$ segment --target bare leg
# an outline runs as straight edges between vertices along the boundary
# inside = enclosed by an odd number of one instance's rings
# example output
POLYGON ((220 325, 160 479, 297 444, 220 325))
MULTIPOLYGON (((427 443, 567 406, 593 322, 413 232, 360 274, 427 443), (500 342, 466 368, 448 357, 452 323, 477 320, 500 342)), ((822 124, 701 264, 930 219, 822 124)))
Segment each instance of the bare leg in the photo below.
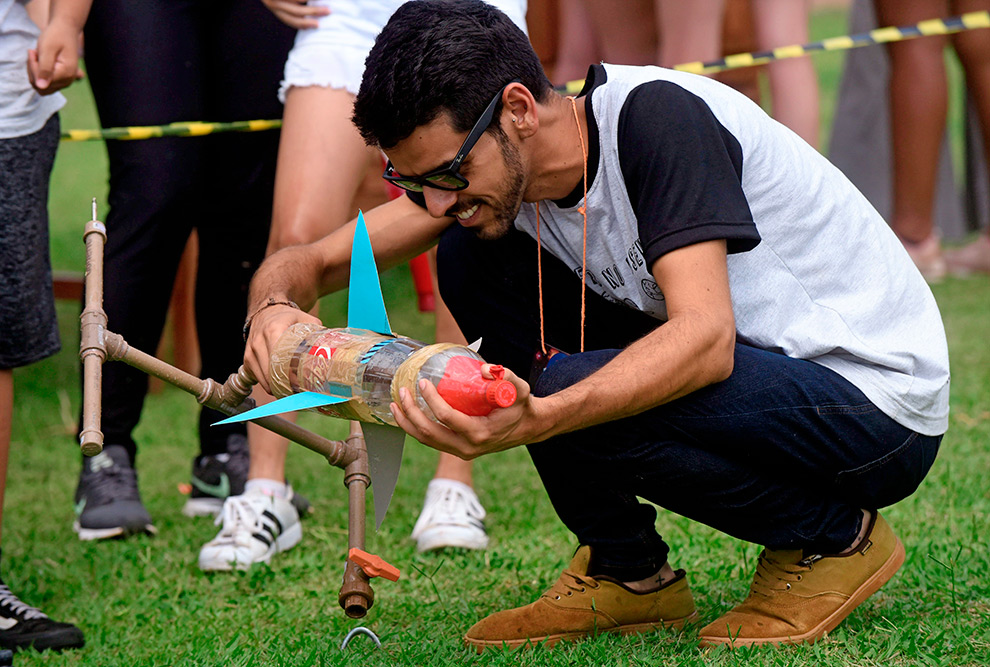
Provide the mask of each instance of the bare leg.
MULTIPOLYGON (((354 97, 346 91, 319 87, 290 88, 287 95, 276 177, 273 220, 268 249, 269 254, 287 246, 315 241, 346 223, 355 213, 352 202, 359 193, 369 167, 379 165, 380 155, 366 146, 349 119, 354 97)), ((249 426, 250 459, 248 484, 283 481, 287 441, 259 427, 249 426)), ((471 464, 452 457, 440 461, 438 477, 471 486, 471 464)), ((463 342, 463 338, 446 308, 438 298, 437 340, 463 342)), ((450 545, 440 540, 429 547, 450 545)))
MULTIPOLYGON (((482 522, 486 514, 473 489, 472 463, 441 452, 433 480, 428 485, 423 508, 413 528, 411 537, 416 540, 420 552, 449 547, 487 549, 489 539, 482 522)), ((440 296, 437 288, 436 269, 436 249, 430 251, 431 273, 435 298, 436 340, 466 345, 467 342, 440 296)))
MULTIPOLYGON (((945 126, 947 88, 946 75, 942 58, 946 41, 945 37, 932 36, 887 45, 891 64, 890 92, 893 153, 894 197, 892 227, 910 249, 910 244, 920 244, 933 235, 932 215, 939 149, 945 126)), ((897 0, 875 0, 879 24, 884 25, 905 25, 944 14, 944 2, 937 0, 918 0, 908 3, 897 0)))
POLYGON ((596 30, 599 43, 606 61, 614 64, 641 65, 655 64, 657 38, 654 24, 652 3, 648 0, 584 0, 588 15, 596 30))
MULTIPOLYGON (((967 88, 974 101, 981 123, 981 129, 986 159, 990 164, 990 30, 971 30, 953 35, 953 45, 965 70, 967 88)), ((951 3, 953 15, 979 11, 990 11, 990 0, 956 0, 951 3)))
MULTIPOLYGON (((751 0, 726 0, 722 17, 721 52, 722 56, 751 52, 756 50, 755 30, 751 0)), ((715 74, 713 78, 741 92, 758 104, 761 104, 760 75, 763 68, 753 67, 724 70, 715 74)))
POLYGON ((602 55, 590 17, 583 0, 560 0, 558 10, 560 30, 558 46, 553 74, 555 83, 560 86, 572 80, 583 79, 590 65, 599 61, 602 55))
MULTIPOLYGON (((293 88, 287 92, 276 174, 273 219, 268 248, 269 254, 284 247, 315 241, 346 223, 352 216, 352 201, 359 189, 370 161, 377 159, 377 154, 365 145, 349 119, 354 96, 345 90, 320 87, 293 88)), ((249 479, 284 480, 285 459, 289 445, 288 440, 251 423, 248 427, 250 454, 249 479)), ((273 399, 257 388, 252 395, 260 405, 273 399)))
MULTIPOLYGON (((958 34, 953 37, 954 46, 965 71, 967 87, 976 107, 980 119, 985 159, 990 165, 990 30, 974 30, 958 34)), ((975 272, 990 273, 990 229, 975 241, 963 248, 946 252, 945 260, 948 266, 954 273, 963 274, 975 272)), ((983 10, 990 10, 990 0, 958 0, 952 3, 952 15, 983 10)))
POLYGON ((176 367, 194 375, 199 375, 201 368, 200 351, 195 319, 195 288, 199 247, 197 230, 193 230, 188 240, 180 261, 170 303, 172 322, 173 354, 176 367))
POLYGON ((658 56, 659 64, 668 67, 688 62, 713 60, 721 57, 721 46, 722 24, 725 0, 694 0, 688 3, 681 0, 656 0, 656 15, 660 29, 660 40, 658 56))
POLYGON ((284 247, 314 241, 330 233, 347 222, 352 216, 352 201, 364 177, 366 166, 378 154, 366 145, 350 121, 354 96, 345 90, 319 87, 294 88, 287 92, 275 185, 273 218, 268 251, 273 252, 284 247))
MULTIPOLYGON (((247 480, 264 479, 282 482, 285 478, 285 459, 288 451, 289 441, 254 423, 248 423, 248 436, 250 456, 247 480)), ((270 402, 274 399, 257 385, 253 388, 251 396, 259 406, 270 402)), ((284 418, 294 422, 296 416, 292 413, 280 415, 284 418)))
MULTIPOLYGON (((316 87, 292 88, 287 92, 276 172, 272 223, 267 250, 269 254, 287 246, 315 241, 343 225, 352 217, 352 202, 362 182, 366 169, 378 155, 366 146, 349 120, 354 97, 344 90, 316 87)), ((219 534, 202 548, 199 558, 200 568, 207 571, 230 569, 232 563, 241 568, 270 559, 272 550, 283 551, 296 545, 301 539, 302 531, 296 509, 287 497, 289 492, 284 482, 288 441, 258 426, 248 424, 248 442, 250 454, 248 476, 244 495, 228 497, 222 512, 222 528, 219 534), (258 539, 253 517, 265 517, 265 513, 276 518, 270 532, 272 539, 258 539)), ((272 399, 256 388, 252 395, 260 405, 272 399)))
MULTIPOLYGON (((468 344, 445 304, 440 297, 437 287, 436 272, 436 248, 429 252, 435 299, 436 339, 438 341, 468 344)), ((434 478, 452 479, 463 483, 469 486, 473 486, 472 463, 446 453, 440 453, 437 467, 434 478)))
MULTIPOLYGON (((810 57, 775 61, 768 65, 768 73, 774 118, 794 131, 813 147, 818 148, 819 140, 819 92, 816 73, 810 57)), ((808 41, 809 4, 807 0, 752 0, 758 50, 765 50, 793 44, 802 44, 808 41)))

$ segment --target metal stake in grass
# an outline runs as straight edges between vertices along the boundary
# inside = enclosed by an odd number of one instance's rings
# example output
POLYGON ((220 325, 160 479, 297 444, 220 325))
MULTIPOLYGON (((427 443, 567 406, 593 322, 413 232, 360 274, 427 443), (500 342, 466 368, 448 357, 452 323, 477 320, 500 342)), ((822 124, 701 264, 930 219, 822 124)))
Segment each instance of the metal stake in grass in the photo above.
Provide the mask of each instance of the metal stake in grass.
POLYGON ((360 634, 363 634, 371 638, 371 639, 375 644, 377 648, 381 648, 381 642, 378 636, 374 632, 367 628, 362 626, 358 626, 351 630, 344 639, 340 647, 341 650, 345 650, 352 638, 360 634))

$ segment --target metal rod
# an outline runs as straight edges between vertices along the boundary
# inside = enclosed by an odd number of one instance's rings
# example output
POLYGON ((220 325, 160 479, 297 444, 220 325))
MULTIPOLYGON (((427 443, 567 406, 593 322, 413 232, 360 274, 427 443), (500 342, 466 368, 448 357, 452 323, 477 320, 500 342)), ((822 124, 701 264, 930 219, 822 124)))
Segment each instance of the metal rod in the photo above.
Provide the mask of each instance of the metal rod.
POLYGON ((102 380, 101 367, 107 355, 103 335, 108 320, 102 307, 103 293, 103 255, 106 238, 106 229, 102 222, 98 221, 95 197, 92 201, 92 219, 85 224, 84 237, 86 248, 85 302, 81 317, 80 357, 83 367, 83 398, 82 421, 79 440, 82 453, 90 457, 102 451, 103 439, 101 428, 101 400, 102 380))
MULTIPOLYGON (((120 360, 148 374, 163 380, 195 396, 200 403, 228 415, 238 414, 254 407, 254 401, 246 398, 250 392, 251 382, 243 367, 229 377, 225 385, 220 385, 210 378, 201 379, 128 345, 121 336, 110 331, 105 331, 107 359, 120 360)), ((345 468, 360 456, 360 452, 341 441, 328 440, 280 417, 275 416, 254 420, 260 425, 325 457, 330 464, 336 467, 345 468)))
MULTIPOLYGON (((103 289, 103 255, 106 238, 106 227, 96 219, 97 207, 93 199, 93 219, 86 224, 84 235, 86 246, 86 298, 81 320, 80 356, 83 363, 83 414, 80 444, 84 455, 95 455, 103 449, 103 435, 100 429, 102 374, 102 365, 107 359, 122 361, 194 395, 200 403, 228 415, 238 414, 254 407, 254 402, 249 396, 255 381, 242 366, 221 385, 211 379, 198 378, 129 345, 122 336, 107 330, 107 317, 102 307, 103 289)), ((366 516, 365 505, 366 490, 370 485, 367 451, 360 425, 351 421, 350 434, 345 442, 325 439, 280 417, 273 416, 253 420, 258 424, 325 457, 330 464, 345 469, 344 482, 348 490, 349 512, 348 543, 350 548, 364 549, 366 516)), ((356 563, 347 559, 339 601, 348 616, 361 619, 373 604, 374 596, 368 577, 356 563)))
MULTIPOLYGON (((350 424, 350 434, 347 440, 348 447, 362 453, 352 463, 345 468, 344 483, 348 490, 349 501, 348 542, 348 551, 352 548, 364 550, 365 545, 366 507, 366 490, 370 485, 370 479, 366 447, 360 423, 353 420, 350 424)), ((373 605, 374 595, 369 578, 358 565, 349 559, 345 563, 345 570, 338 600, 346 615, 352 618, 362 618, 373 605)))

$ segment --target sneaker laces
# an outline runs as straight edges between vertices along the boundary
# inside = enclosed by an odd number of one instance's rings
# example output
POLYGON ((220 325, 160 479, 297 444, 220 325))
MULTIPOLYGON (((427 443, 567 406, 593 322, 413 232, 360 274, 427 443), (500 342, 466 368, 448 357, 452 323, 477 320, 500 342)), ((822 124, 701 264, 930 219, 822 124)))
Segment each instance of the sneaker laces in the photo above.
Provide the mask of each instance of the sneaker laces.
POLYGON ((785 563, 774 560, 764 551, 760 556, 755 577, 751 587, 751 591, 767 597, 772 597, 778 592, 789 590, 792 586, 792 583, 801 581, 805 572, 811 571, 811 565, 816 557, 807 558, 795 563, 785 563))
POLYGON ((228 497, 225 501, 221 512, 216 518, 214 522, 219 527, 222 523, 221 535, 227 535, 232 536, 243 528, 252 534, 260 530, 262 525, 261 521, 262 515, 267 507, 262 507, 269 498, 256 493, 253 498, 246 495, 228 497))
POLYGON ((475 494, 466 492, 462 489, 451 486, 445 486, 428 500, 423 512, 427 519, 427 524, 442 523, 464 523, 462 517, 473 518, 481 521, 486 517, 486 512, 475 494))
POLYGON ((579 574, 571 570, 565 569, 560 577, 557 581, 544 595, 559 600, 561 597, 573 595, 574 592, 582 593, 586 592, 589 588, 594 590, 600 587, 600 582, 589 576, 579 574))
POLYGON ((0 608, 5 608, 10 609, 13 615, 25 620, 29 620, 43 618, 48 618, 46 614, 22 601, 4 584, 0 584, 0 608))
POLYGON ((92 482, 86 485, 85 495, 96 506, 118 501, 140 501, 137 485, 136 471, 132 467, 115 464, 114 465, 100 468, 90 473, 94 478, 92 482))

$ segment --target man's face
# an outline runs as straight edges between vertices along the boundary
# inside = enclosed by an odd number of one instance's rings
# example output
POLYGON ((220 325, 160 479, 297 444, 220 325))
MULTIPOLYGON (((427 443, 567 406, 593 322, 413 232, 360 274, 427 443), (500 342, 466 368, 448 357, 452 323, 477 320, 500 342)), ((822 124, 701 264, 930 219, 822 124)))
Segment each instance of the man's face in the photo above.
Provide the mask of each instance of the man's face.
MULTIPOLYGON (((472 229, 481 239, 494 239, 503 236, 512 226, 522 201, 525 179, 524 168, 519 151, 505 135, 494 136, 490 133, 485 133, 466 157, 458 172, 469 181, 469 187, 459 191, 447 191, 424 186, 423 191, 429 213, 435 217, 452 216, 462 226, 472 229)), ((467 134, 455 132, 445 115, 426 125, 419 127, 408 137, 386 152, 396 172, 405 176, 418 176, 450 164, 467 134)))

